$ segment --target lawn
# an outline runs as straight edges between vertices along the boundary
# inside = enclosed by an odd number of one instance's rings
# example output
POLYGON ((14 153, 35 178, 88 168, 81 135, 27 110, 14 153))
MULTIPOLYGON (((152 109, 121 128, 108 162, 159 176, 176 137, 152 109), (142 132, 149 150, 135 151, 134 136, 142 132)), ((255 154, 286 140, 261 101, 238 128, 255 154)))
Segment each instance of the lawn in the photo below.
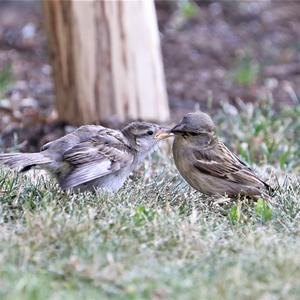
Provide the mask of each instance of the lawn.
POLYGON ((20 175, 1 168, 0 176, 0 299, 223 299, 299 299, 300 291, 300 214, 299 162, 300 154, 300 107, 296 106, 276 112, 270 102, 259 106, 241 103, 238 109, 226 103, 216 112, 211 114, 218 126, 220 135, 227 145, 251 165, 263 178, 268 180, 277 190, 272 203, 243 201, 240 209, 233 200, 218 198, 208 198, 188 187, 181 178, 173 165, 170 150, 165 144, 128 180, 124 188, 115 195, 87 193, 83 194, 65 193, 59 189, 55 182, 37 171, 20 175))

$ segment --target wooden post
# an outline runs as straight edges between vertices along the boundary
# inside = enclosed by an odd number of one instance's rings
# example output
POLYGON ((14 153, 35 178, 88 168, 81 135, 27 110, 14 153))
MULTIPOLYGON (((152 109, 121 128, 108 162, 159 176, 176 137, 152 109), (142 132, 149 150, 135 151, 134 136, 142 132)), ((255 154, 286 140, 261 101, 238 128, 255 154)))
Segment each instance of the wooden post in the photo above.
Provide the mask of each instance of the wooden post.
POLYGON ((60 118, 73 124, 78 124, 109 120, 112 116, 116 116, 120 122, 126 119, 138 119, 164 121, 168 119, 169 113, 162 62, 158 29, 154 4, 153 0, 113 1, 90 0, 86 1, 66 0, 44 0, 45 21, 48 30, 50 53, 50 59, 53 65, 56 90, 56 105, 60 118))

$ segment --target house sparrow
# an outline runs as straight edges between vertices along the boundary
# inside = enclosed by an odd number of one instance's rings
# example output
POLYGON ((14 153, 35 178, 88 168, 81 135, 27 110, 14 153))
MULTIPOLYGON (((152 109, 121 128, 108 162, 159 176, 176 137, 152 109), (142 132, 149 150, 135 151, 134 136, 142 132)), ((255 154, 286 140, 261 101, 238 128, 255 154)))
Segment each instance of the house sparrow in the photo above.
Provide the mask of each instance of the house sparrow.
POLYGON ((81 191, 90 190, 101 188, 107 191, 114 192, 120 189, 131 172, 143 161, 146 156, 157 144, 159 139, 154 136, 163 128, 158 125, 144 122, 133 122, 121 130, 116 130, 94 125, 89 125, 83 126, 59 139, 55 140, 44 145, 39 153, 22 153, 0 154, 0 163, 8 166, 12 168, 21 168, 21 171, 26 171, 34 167, 47 170, 55 176, 61 188, 66 189, 74 188, 81 191))
POLYGON ((254 196, 265 194, 273 189, 269 185, 260 179, 254 174, 253 170, 249 167, 228 149, 217 137, 215 131, 215 125, 211 118, 206 114, 202 112, 196 112, 186 114, 179 124, 169 131, 161 132, 157 134, 160 138, 166 137, 174 133, 173 154, 175 163, 180 173, 191 186, 202 193, 209 195, 219 194, 234 197, 239 195, 254 196))

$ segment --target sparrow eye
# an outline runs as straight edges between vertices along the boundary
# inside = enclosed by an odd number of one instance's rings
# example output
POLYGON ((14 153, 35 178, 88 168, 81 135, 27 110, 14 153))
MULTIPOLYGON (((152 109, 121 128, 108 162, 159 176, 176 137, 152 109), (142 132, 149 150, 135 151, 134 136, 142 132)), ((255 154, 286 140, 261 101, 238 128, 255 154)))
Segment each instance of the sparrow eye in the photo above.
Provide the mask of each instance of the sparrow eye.
POLYGON ((152 136, 154 132, 152 130, 148 130, 150 131, 147 131, 147 134, 151 136, 151 134, 152 136))

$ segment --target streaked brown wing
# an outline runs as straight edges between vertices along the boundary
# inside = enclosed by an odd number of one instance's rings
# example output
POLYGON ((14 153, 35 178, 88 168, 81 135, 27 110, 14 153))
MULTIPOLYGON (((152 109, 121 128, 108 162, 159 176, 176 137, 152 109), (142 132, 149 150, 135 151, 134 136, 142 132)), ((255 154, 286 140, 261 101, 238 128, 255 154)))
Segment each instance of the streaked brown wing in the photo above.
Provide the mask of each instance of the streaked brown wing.
POLYGON ((209 175, 227 180, 233 182, 240 184, 249 185, 261 186, 266 184, 257 177, 249 167, 236 156, 230 152, 227 148, 223 143, 219 142, 218 144, 211 148, 204 151, 195 149, 193 153, 194 153, 196 160, 194 164, 194 167, 203 173, 209 175))
POLYGON ((133 162, 134 155, 127 146, 119 141, 116 141, 114 137, 106 135, 107 136, 99 136, 93 137, 90 141, 81 143, 66 151, 63 155, 63 160, 73 166, 73 170, 71 172, 61 183, 63 188, 71 188, 92 180, 109 174, 117 171, 133 162))
POLYGON ((123 134, 120 131, 107 128, 97 125, 86 125, 80 127, 72 132, 60 138, 50 142, 46 144, 41 147, 41 151, 47 151, 49 152, 63 155, 66 151, 71 149, 77 145, 86 142, 90 141, 94 138, 100 137, 102 139, 106 138, 116 141, 114 142, 122 141, 124 138, 123 134))

